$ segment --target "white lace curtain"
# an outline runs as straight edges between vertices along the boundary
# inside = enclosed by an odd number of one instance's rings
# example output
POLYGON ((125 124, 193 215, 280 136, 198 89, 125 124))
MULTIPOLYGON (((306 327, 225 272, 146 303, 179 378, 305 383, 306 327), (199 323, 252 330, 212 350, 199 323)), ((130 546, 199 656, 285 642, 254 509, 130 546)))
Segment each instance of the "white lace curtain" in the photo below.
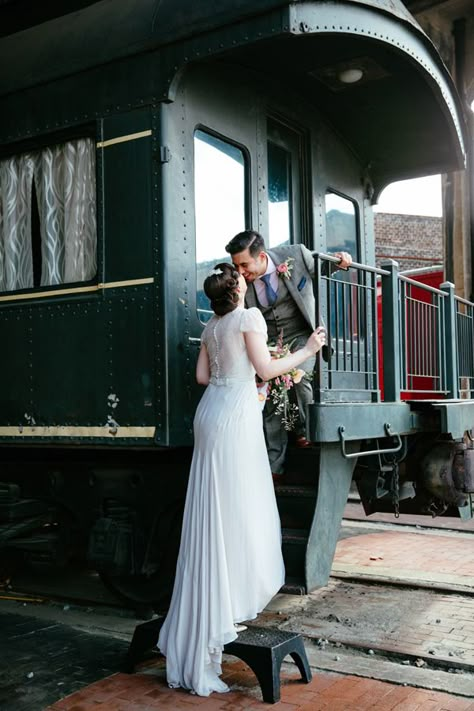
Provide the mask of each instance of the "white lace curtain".
POLYGON ((66 143, 46 148, 38 152, 16 156, 0 162, 0 291, 33 288, 33 257, 31 231, 32 197, 32 185, 34 180, 38 202, 41 238, 41 286, 89 280, 96 274, 95 147, 92 139, 80 139, 66 143))

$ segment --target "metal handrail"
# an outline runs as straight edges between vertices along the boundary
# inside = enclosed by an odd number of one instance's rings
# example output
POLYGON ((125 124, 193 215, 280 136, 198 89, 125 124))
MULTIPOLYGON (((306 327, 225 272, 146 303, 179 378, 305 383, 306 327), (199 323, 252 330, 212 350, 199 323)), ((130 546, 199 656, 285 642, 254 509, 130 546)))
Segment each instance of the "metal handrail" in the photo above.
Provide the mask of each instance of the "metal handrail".
POLYGON ((328 339, 332 347, 328 364, 317 372, 318 385, 315 399, 328 400, 341 398, 351 400, 354 392, 358 398, 363 392, 374 400, 379 399, 379 350, 377 304, 377 280, 382 277, 384 381, 385 398, 389 401, 397 401, 406 396, 429 393, 434 397, 458 398, 461 392, 474 396, 474 303, 454 295, 454 286, 446 282, 439 288, 420 282, 399 271, 397 262, 386 262, 381 269, 353 262, 350 268, 361 274, 357 281, 342 280, 320 269, 323 261, 338 265, 340 258, 315 251, 317 315, 322 323, 322 316, 328 320, 328 339))
POLYGON ((410 278, 400 273, 399 272, 398 279, 417 287, 421 288, 425 291, 431 292, 442 296, 446 298, 447 294, 444 291, 423 283, 410 278))
POLYGON ((474 307, 474 303, 470 301, 456 295, 455 294, 454 300, 460 303, 462 303, 470 307, 474 307))
POLYGON ((359 275, 355 281, 338 278, 332 273, 328 274, 323 267, 323 262, 339 265, 341 259, 324 253, 314 252, 315 272, 316 322, 326 325, 328 346, 323 353, 323 359, 328 365, 316 369, 314 394, 317 401, 343 400, 352 401, 368 400, 375 401, 379 399, 378 378, 377 327, 377 276, 385 274, 384 270, 355 262, 346 270, 338 272, 339 277, 350 272, 359 275))
MULTIPOLYGON (((372 267, 364 264, 358 263, 353 261, 348 269, 356 269, 360 271, 366 271, 364 272, 374 273, 381 276, 390 274, 389 272, 383 269, 376 267, 372 267)), ((341 263, 341 259, 325 253, 316 252, 312 252, 313 257, 317 257, 324 260, 337 264, 341 263)))

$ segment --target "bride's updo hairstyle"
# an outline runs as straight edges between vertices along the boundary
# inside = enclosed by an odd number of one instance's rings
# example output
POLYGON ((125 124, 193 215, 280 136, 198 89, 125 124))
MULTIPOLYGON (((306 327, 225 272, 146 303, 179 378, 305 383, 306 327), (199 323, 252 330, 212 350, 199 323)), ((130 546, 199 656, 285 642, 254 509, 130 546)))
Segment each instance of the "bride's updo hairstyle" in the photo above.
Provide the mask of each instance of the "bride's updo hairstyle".
POLYGON ((239 275, 232 264, 226 263, 218 263, 206 278, 203 285, 204 291, 211 303, 211 307, 216 315, 222 316, 232 311, 237 307, 239 299, 239 295, 237 291, 239 284, 239 275))

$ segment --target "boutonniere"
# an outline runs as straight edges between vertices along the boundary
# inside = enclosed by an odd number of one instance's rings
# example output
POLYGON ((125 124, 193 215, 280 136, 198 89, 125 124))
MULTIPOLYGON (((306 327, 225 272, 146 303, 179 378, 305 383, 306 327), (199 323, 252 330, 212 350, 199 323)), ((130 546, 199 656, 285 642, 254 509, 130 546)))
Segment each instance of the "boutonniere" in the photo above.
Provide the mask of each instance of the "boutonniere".
POLYGON ((276 271, 278 272, 278 275, 289 279, 291 278, 291 272, 293 268, 293 264, 294 258, 289 257, 283 262, 276 267, 276 271))

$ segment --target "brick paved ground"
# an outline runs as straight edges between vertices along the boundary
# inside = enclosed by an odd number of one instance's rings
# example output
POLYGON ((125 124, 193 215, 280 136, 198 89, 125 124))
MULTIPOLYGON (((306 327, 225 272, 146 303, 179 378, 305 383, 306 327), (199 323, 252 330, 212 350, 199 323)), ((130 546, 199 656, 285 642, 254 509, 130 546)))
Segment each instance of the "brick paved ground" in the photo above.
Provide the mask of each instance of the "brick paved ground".
POLYGON ((339 542, 333 564, 333 572, 352 572, 357 571, 382 577, 410 581, 416 580, 434 584, 438 583, 470 589, 474 592, 474 538, 466 534, 463 538, 450 536, 441 531, 435 535, 389 531, 343 539, 339 542))
POLYGON ((345 506, 344 513, 344 519, 349 520, 356 520, 374 523, 379 522, 404 526, 415 526, 436 529, 453 529, 459 531, 474 532, 474 518, 462 520, 458 518, 439 516, 434 518, 430 516, 422 515, 414 515, 402 514, 397 520, 392 513, 384 513, 378 512, 367 517, 364 512, 362 504, 352 501, 345 506))
POLYGON ((225 663, 223 679, 238 688, 226 694, 213 694, 207 698, 193 696, 181 690, 169 690, 165 684, 163 669, 158 667, 149 673, 130 676, 118 674, 103 680, 49 707, 49 711, 153 711, 190 711, 194 708, 204 711, 235 711, 273 709, 281 711, 365 711, 369 709, 380 711, 474 711, 474 700, 452 696, 447 694, 395 685, 374 680, 319 672, 309 685, 298 682, 296 674, 286 671, 282 676, 282 688, 281 701, 273 705, 263 703, 253 675, 242 662, 225 663))
MULTIPOLYGON (((367 580, 373 575, 387 580, 420 581, 428 585, 443 585, 454 590, 460 589, 474 593, 474 538, 460 538, 448 536, 441 533, 434 535, 390 531, 382 533, 375 533, 342 540, 338 543, 333 565, 334 573, 361 572, 367 580)), ((378 617, 376 611, 377 595, 380 599, 380 607, 388 620, 387 607, 392 597, 393 603, 392 623, 388 629, 379 624, 380 634, 377 641, 383 647, 423 656, 430 654, 445 658, 452 657, 474 666, 474 597, 439 593, 428 596, 419 589, 406 598, 410 609, 404 609, 402 597, 379 588, 367 596, 367 606, 371 606, 374 620, 378 617)), ((353 605, 361 599, 354 594, 353 605)))
MULTIPOLYGON (((232 687, 232 692, 223 695, 213 694, 208 699, 193 696, 183 691, 168 689, 165 682, 164 661, 155 662, 141 673, 130 676, 118 674, 103 680, 49 707, 51 711, 89 711, 96 708, 105 711, 150 711, 157 708, 167 711, 189 711, 196 706, 202 711, 239 711, 245 709, 275 709, 279 711, 357 711, 474 711, 474 688, 471 699, 359 677, 317 672, 310 685, 297 683, 298 675, 290 665, 284 665, 281 702, 272 706, 262 703, 260 691, 253 673, 240 661, 227 661, 224 665, 224 678, 232 687)), ((305 634, 322 635, 323 597, 334 619, 345 614, 338 607, 337 587, 350 591, 345 600, 355 620, 357 608, 366 608, 368 617, 375 620, 387 618, 387 624, 376 624, 379 634, 378 643, 394 649, 397 645, 408 654, 427 656, 432 652, 449 660, 449 652, 455 650, 456 660, 474 664, 474 597, 407 590, 407 602, 411 615, 400 614, 399 619, 387 617, 387 589, 369 585, 361 596, 361 588, 352 590, 348 582, 332 581, 328 587, 304 598, 279 596, 271 606, 274 611, 285 601, 300 611, 280 617, 279 627, 289 628, 301 626, 305 634), (428 604, 426 596, 432 594, 428 604), (305 628, 305 615, 309 626, 305 628)), ((335 568, 345 566, 375 574, 416 576, 461 583, 466 587, 474 584, 474 542, 465 538, 389 531, 348 538, 339 542, 335 558, 335 568)), ((345 628, 345 634, 363 641, 363 632, 355 625, 345 628)), ((277 625, 278 615, 270 610, 259 619, 277 625)), ((393 597, 393 608, 403 611, 400 598, 393 597)))

